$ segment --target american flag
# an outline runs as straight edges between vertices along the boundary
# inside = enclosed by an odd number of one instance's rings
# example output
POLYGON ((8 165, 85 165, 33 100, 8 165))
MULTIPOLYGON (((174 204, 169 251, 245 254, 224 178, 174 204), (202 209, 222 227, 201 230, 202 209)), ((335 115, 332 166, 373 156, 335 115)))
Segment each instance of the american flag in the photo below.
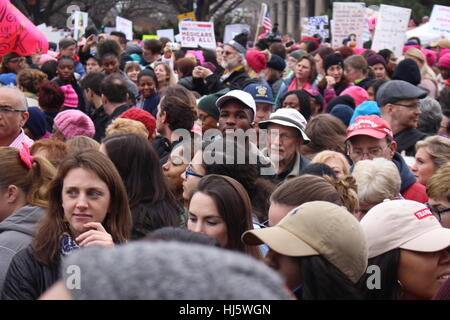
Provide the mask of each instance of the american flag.
POLYGON ((263 21, 263 27, 265 31, 266 32, 271 30, 272 28, 272 24, 268 8, 266 7, 265 6, 265 11, 263 21))

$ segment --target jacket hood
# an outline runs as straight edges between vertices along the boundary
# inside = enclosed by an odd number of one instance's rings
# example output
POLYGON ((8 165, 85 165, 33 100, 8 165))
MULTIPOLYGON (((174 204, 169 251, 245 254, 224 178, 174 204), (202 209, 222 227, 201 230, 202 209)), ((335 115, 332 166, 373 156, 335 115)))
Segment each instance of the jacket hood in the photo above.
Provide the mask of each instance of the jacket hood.
POLYGON ((10 216, 0 223, 0 233, 6 231, 14 231, 23 233, 31 236, 39 220, 45 212, 45 209, 35 206, 26 206, 21 208, 10 216))
POLYGON ((408 167, 402 156, 397 152, 393 156, 392 160, 397 167, 399 171, 401 179, 401 193, 414 183, 416 182, 416 178, 415 177, 408 167))

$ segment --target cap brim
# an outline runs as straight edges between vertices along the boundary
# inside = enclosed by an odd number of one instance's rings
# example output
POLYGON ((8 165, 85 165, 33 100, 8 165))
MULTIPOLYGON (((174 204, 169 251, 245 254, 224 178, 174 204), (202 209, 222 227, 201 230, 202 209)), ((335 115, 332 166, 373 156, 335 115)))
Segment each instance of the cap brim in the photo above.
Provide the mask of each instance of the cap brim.
POLYGON ((218 109, 221 109, 222 107, 227 101, 232 100, 237 100, 239 101, 246 106, 252 110, 253 110, 251 106, 249 106, 246 102, 239 98, 231 95, 227 96, 226 95, 221 97, 216 101, 216 105, 218 109))
POLYGON ((255 230, 251 230, 244 233, 242 237, 243 242, 249 245, 256 245, 265 244, 278 253, 288 256, 296 257, 317 255, 321 254, 318 252, 302 240, 288 231, 280 227, 276 226, 273 227, 255 230))
POLYGON ((407 242, 400 246, 399 248, 413 251, 424 252, 436 252, 448 248, 450 245, 450 229, 444 228, 437 228, 425 233, 414 239, 407 242))
POLYGON ((303 139, 306 142, 304 143, 309 143, 310 141, 309 137, 307 136, 305 132, 292 123, 290 122, 277 119, 275 120, 268 120, 259 122, 259 124, 258 124, 261 129, 267 129, 268 125, 271 123, 278 124, 284 126, 291 127, 300 131, 303 139))
POLYGON ((357 130, 349 134, 346 139, 347 140, 355 136, 363 135, 372 137, 378 139, 382 139, 388 135, 388 134, 376 130, 370 129, 360 129, 362 130, 357 130))
POLYGON ((272 101, 260 99, 255 99, 255 103, 265 103, 273 105, 276 105, 276 103, 272 101))

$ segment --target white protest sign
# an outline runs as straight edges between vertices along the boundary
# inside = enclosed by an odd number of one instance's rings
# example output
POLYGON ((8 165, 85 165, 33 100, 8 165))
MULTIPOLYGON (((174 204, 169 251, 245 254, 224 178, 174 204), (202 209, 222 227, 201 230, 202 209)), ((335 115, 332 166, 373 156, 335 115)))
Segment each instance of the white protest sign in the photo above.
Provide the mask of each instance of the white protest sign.
POLYGON ((127 40, 133 40, 133 33, 132 29, 133 25, 132 21, 129 20, 121 17, 117 15, 116 20, 116 31, 118 31, 123 32, 126 36, 127 40))
POLYGON ((223 42, 226 43, 230 41, 237 35, 241 33, 246 30, 250 33, 251 29, 249 25, 245 24, 233 24, 225 26, 224 38, 223 42))
POLYGON ((438 5, 434 5, 432 13, 430 19, 430 32, 439 34, 439 36, 443 36, 450 39, 450 7, 446 6, 438 5))
POLYGON ((76 11, 72 14, 74 15, 74 38, 75 40, 79 40, 83 36, 88 25, 88 13, 86 12, 76 11))
POLYGON ((216 44, 214 32, 214 25, 212 22, 190 21, 179 21, 179 27, 181 38, 181 43, 183 47, 194 48, 200 47, 205 48, 214 49, 216 48, 216 44))
POLYGON ((174 29, 159 29, 161 30, 157 30, 157 34, 158 38, 162 38, 163 37, 169 38, 171 42, 174 42, 175 40, 174 33, 174 29))
POLYGON ((323 16, 306 17, 302 19, 302 36, 313 36, 316 34, 320 34, 324 39, 329 38, 329 30, 324 27, 328 25, 329 25, 328 15, 323 16))
POLYGON ((403 47, 407 37, 406 33, 408 29, 408 25, 411 13, 411 9, 381 4, 375 33, 371 49, 377 51, 384 49, 390 49, 397 56, 401 56, 403 47))
POLYGON ((335 48, 339 47, 343 45, 343 41, 353 34, 357 36, 349 43, 349 46, 362 48, 363 44, 363 37, 365 26, 365 4, 362 2, 352 3, 354 2, 333 2, 333 17, 332 40, 332 46, 335 48))

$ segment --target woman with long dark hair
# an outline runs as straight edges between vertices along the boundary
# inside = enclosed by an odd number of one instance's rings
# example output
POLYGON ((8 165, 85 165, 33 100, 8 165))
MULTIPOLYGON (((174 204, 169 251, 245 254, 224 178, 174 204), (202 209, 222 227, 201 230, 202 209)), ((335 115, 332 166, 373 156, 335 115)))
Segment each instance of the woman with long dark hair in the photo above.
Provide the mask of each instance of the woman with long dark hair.
POLYGON ((186 222, 182 209, 177 203, 168 186, 162 171, 158 156, 149 141, 139 136, 131 134, 116 134, 103 138, 100 150, 103 152, 112 160, 120 174, 127 190, 133 221, 133 225, 131 238, 134 239, 142 238, 148 233, 159 228, 168 226, 177 227, 186 222))
POLYGON ((247 193, 242 185, 238 182, 230 177, 212 174, 205 177, 201 180, 192 194, 189 206, 189 211, 188 230, 206 234, 216 239, 223 248, 239 251, 250 255, 256 258, 261 257, 256 247, 248 246, 241 242, 241 237, 242 233, 253 228, 252 223, 252 212, 251 203, 247 193))
POLYGON ((128 240, 131 227, 131 217, 125 188, 119 174, 110 160, 104 155, 97 151, 89 150, 70 155, 62 162, 55 177, 51 183, 48 195, 48 209, 40 223, 31 245, 16 254, 13 258, 7 273, 2 294, 2 299, 13 300, 31 300, 36 299, 47 289, 54 284, 63 272, 68 270, 60 270, 61 260, 75 250, 94 245, 105 247, 112 247, 116 244, 123 243, 128 240))

